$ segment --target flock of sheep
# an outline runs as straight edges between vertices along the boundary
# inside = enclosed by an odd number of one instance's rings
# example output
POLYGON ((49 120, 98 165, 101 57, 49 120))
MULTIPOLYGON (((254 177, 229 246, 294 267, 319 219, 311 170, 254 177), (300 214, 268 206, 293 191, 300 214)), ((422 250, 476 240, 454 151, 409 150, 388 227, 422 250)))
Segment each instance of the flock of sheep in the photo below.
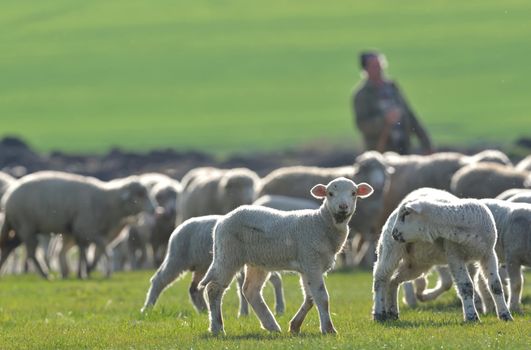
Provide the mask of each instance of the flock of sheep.
POLYGON ((0 171, 0 267, 10 271, 17 263, 11 253, 24 245, 26 258, 44 278, 48 278, 52 260, 57 259, 61 276, 68 277, 71 261, 70 248, 78 247, 78 278, 86 278, 95 267, 102 265, 106 274, 125 265, 135 269, 151 265, 158 268, 152 278, 142 312, 154 306, 161 293, 183 273, 190 271, 193 275, 189 291, 191 300, 197 311, 209 311, 211 333, 224 333, 221 307, 223 294, 235 276, 239 286, 241 315, 247 315, 250 303, 264 329, 280 332, 280 327, 262 296, 262 287, 269 280, 275 289, 277 315, 285 311, 280 271, 299 272, 304 301, 289 325, 290 332, 298 333, 307 313, 316 304, 322 333, 336 333, 329 312, 329 294, 324 282, 324 274, 333 268, 337 256, 346 265, 361 265, 373 268, 373 316, 376 321, 393 320, 399 317, 397 289, 404 282, 406 304, 413 306, 418 302, 435 299, 455 283, 466 322, 479 320, 478 312, 495 311, 501 320, 512 320, 512 313, 521 312, 522 266, 531 266, 531 155, 515 165, 501 151, 487 150, 471 156, 450 152, 422 156, 368 151, 357 157, 353 165, 335 168, 295 166, 277 169, 263 178, 246 168, 222 169, 206 167, 191 170, 179 181, 162 174, 151 173, 107 181, 73 174, 48 171, 35 173, 16 179, 0 171), (440 275, 436 288, 427 289, 426 274, 432 269, 440 275))

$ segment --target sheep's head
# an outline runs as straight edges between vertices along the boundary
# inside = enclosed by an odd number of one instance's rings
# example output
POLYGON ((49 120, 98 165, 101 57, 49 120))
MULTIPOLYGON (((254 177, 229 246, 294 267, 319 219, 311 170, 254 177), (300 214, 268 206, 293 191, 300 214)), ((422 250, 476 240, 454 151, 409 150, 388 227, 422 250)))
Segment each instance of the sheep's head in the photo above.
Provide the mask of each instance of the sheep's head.
POLYGON ((156 210, 157 217, 163 217, 170 218, 176 216, 177 207, 177 203, 179 191, 173 186, 169 184, 164 183, 155 185, 152 190, 152 194, 158 206, 156 210))
POLYGON ((219 181, 218 194, 219 198, 223 204, 223 211, 227 213, 236 208, 242 205, 251 204, 255 200, 257 185, 260 181, 257 175, 253 172, 247 169, 233 169, 227 172, 219 181))
POLYGON ((404 204, 399 208, 395 223, 392 232, 392 238, 397 241, 402 243, 420 241, 430 241, 430 235, 426 234, 429 230, 424 204, 420 199, 415 201, 409 202, 404 204))
POLYGON ((144 212, 152 214, 155 212, 156 205, 145 187, 134 177, 129 178, 123 179, 123 184, 120 189, 120 197, 123 204, 122 206, 125 212, 130 215, 135 215, 141 212, 144 212))
POLYGON ((351 180, 342 177, 333 180, 327 185, 318 184, 312 188, 311 193, 315 198, 324 199, 324 204, 334 218, 335 222, 338 224, 348 222, 356 209, 356 203, 358 198, 364 198, 368 197, 373 193, 373 189, 369 184, 365 183, 356 184, 351 180))

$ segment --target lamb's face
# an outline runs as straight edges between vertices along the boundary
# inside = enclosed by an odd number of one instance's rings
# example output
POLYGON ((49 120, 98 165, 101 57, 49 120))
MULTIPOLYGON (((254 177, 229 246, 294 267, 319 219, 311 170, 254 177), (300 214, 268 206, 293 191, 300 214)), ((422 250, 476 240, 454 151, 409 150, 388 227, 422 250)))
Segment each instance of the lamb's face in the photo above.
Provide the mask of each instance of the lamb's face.
POLYGON ((356 208, 356 203, 358 198, 365 198, 371 195, 373 191, 372 187, 364 182, 357 185, 351 180, 344 178, 339 178, 332 181, 327 185, 317 185, 313 187, 311 193, 316 198, 325 198, 325 205, 332 215, 337 224, 348 222, 356 208))
POLYGON ((426 217, 422 213, 422 206, 420 202, 412 202, 404 204, 400 207, 392 232, 392 238, 397 241, 403 243, 421 241, 426 241, 430 237, 425 233, 430 229, 427 225, 426 217))

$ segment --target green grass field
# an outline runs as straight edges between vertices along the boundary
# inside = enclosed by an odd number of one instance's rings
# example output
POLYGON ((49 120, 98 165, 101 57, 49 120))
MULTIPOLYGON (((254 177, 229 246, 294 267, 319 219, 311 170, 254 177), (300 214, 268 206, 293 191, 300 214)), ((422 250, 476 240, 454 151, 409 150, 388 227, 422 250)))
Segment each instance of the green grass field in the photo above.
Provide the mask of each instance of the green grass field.
MULTIPOLYGON (((286 314, 278 318, 284 332, 272 335, 261 329, 257 318, 252 314, 246 319, 236 318, 238 304, 234 285, 224 296, 224 309, 226 336, 215 338, 207 333, 208 322, 206 314, 196 314, 187 297, 189 275, 175 284, 163 294, 155 308, 144 317, 139 312, 148 286, 151 271, 118 273, 108 280, 97 278, 88 281, 66 280, 44 281, 36 276, 3 276, 0 281, 0 349, 162 349, 166 348, 229 349, 368 349, 400 348, 409 349, 528 349, 531 342, 531 274, 527 273, 524 294, 525 316, 516 315, 513 323, 498 321, 494 315, 483 316, 480 324, 463 324, 460 304, 453 290, 438 300, 424 305, 414 310, 402 307, 400 321, 378 324, 371 321, 371 276, 369 272, 333 273, 328 276, 327 284, 331 299, 332 317, 339 334, 335 336, 321 336, 316 309, 310 312, 300 335, 292 336, 286 331, 289 320, 297 310, 302 299, 296 275, 286 275, 284 279, 287 308, 286 314)), ((267 300, 272 301, 272 287, 265 289, 267 300)))
POLYGON ((0 5, 0 135, 15 134, 25 138, 38 150, 93 151, 102 152, 114 145, 137 150, 168 146, 183 149, 199 149, 217 153, 277 149, 324 142, 340 147, 355 147, 361 145, 359 135, 354 129, 350 108, 350 94, 359 77, 358 52, 367 48, 378 48, 387 54, 390 64, 389 73, 399 81, 409 99, 431 132, 437 145, 493 143, 507 144, 529 132, 531 105, 529 101, 531 16, 531 2, 522 0, 466 2, 412 0, 405 2, 387 0, 375 2, 321 1, 269 1, 265 4, 240 0, 216 1, 85 1, 77 0, 27 1, 5 0, 0 5))

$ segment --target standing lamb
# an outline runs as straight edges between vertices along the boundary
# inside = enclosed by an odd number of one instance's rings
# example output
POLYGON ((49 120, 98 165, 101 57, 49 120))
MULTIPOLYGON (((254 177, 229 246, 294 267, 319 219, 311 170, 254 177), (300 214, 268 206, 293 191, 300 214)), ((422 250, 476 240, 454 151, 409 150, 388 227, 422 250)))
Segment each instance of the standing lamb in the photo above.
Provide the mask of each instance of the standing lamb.
POLYGON ((256 173, 246 168, 237 168, 228 170, 212 168, 197 168, 192 170, 184 176, 182 181, 183 191, 180 202, 178 223, 182 222, 188 218, 209 215, 221 215, 225 214, 241 205, 250 204, 255 200, 257 188, 261 180, 256 173))
POLYGON ((245 265, 246 274, 243 290, 244 294, 260 320, 263 328, 272 331, 280 331, 280 327, 263 299, 261 289, 270 271, 287 270, 295 271, 300 274, 305 300, 297 313, 290 323, 290 332, 298 333, 305 317, 315 301, 319 312, 322 333, 336 333, 330 317, 328 295, 322 275, 333 266, 336 254, 340 251, 348 235, 349 229, 348 224, 356 208, 357 198, 369 197, 374 192, 370 185, 363 183, 357 185, 351 180, 344 178, 338 178, 325 185, 315 185, 311 190, 312 195, 325 200, 318 210, 301 210, 288 212, 255 206, 242 206, 220 219, 214 229, 214 252, 213 261, 199 286, 206 287, 209 303, 210 331, 215 334, 224 333, 221 309, 222 295, 237 272, 245 265))
POLYGON ((78 276, 82 278, 87 268, 86 247, 93 242, 108 257, 105 236, 116 229, 124 219, 135 215, 144 210, 154 211, 153 204, 149 198, 145 187, 139 182, 137 177, 130 177, 105 183, 93 178, 59 172, 45 171, 25 176, 9 189, 2 200, 2 207, 5 211, 5 221, 0 234, 0 268, 14 248, 22 242, 25 243, 28 257, 32 260, 43 277, 47 278, 47 269, 36 257, 37 234, 61 233, 73 235, 80 249, 80 260, 78 276), (12 230, 16 234, 13 240, 12 230))
MULTIPOLYGON (((500 263, 505 263, 509 281, 509 307, 512 312, 521 312, 521 298, 523 283, 523 277, 521 270, 521 265, 531 266, 531 205, 526 203, 517 203, 496 199, 482 199, 481 202, 487 206, 493 215, 495 222, 498 235, 495 248, 500 263)), ((485 290, 484 285, 480 280, 479 287, 479 291, 483 305, 485 311, 493 310, 492 300, 485 290)), ((422 301, 434 299, 445 291, 442 287, 435 288, 436 292, 426 298, 418 298, 422 301)), ((444 276, 439 279, 440 284, 451 285, 451 280, 444 276)))
POLYGON ((504 299, 502 286, 498 272, 498 260, 494 249, 497 233, 492 215, 487 207, 476 199, 460 199, 445 191, 428 188, 423 188, 410 193, 393 212, 385 224, 378 245, 378 260, 374 269, 373 292, 374 302, 373 315, 375 320, 380 321, 398 318, 397 290, 400 283, 414 279, 426 272, 434 265, 448 264, 453 278, 457 284, 457 290, 463 305, 463 313, 465 321, 475 321, 479 319, 473 299, 474 291, 472 280, 468 272, 466 264, 475 261, 479 262, 483 278, 488 279, 488 285, 494 299, 498 317, 503 320, 513 320, 504 299))
POLYGON ((453 175, 451 183, 451 191, 459 197, 474 198, 494 198, 509 189, 516 188, 531 188, 531 172, 517 169, 513 167, 492 163, 480 163, 476 164, 472 164, 462 168, 453 175))
MULTIPOLYGON (((208 310, 203 296, 196 287, 205 274, 212 261, 212 250, 213 242, 212 237, 213 229, 220 215, 211 215, 189 219, 183 223, 171 234, 169 246, 164 261, 151 279, 151 286, 146 297, 146 301, 140 312, 144 312, 149 308, 153 307, 163 290, 172 283, 185 271, 193 272, 192 282, 189 289, 191 300, 198 312, 208 310)), ((252 204, 259 205, 280 210, 294 210, 306 208, 318 208, 313 201, 280 196, 263 196, 252 204)), ((271 276, 278 280, 274 283, 276 302, 276 313, 281 315, 284 311, 284 304, 281 280, 279 274, 275 273, 271 276)), ((238 277, 240 296, 240 315, 248 315, 248 306, 242 290, 244 274, 240 273, 238 277)))
MULTIPOLYGON (((212 262, 213 228, 220 216, 219 214, 188 219, 176 228, 170 238, 168 248, 163 262, 150 280, 151 285, 148 291, 144 305, 141 310, 142 314, 153 307, 163 291, 187 271, 191 271, 193 275, 189 290, 191 301, 198 312, 207 311, 207 306, 202 292, 198 290, 198 283, 204 276, 212 262)), ((279 315, 284 312, 284 302, 280 277, 276 275, 280 284, 275 283, 276 311, 279 315)), ((248 314, 247 302, 240 298, 240 317, 248 314)))

